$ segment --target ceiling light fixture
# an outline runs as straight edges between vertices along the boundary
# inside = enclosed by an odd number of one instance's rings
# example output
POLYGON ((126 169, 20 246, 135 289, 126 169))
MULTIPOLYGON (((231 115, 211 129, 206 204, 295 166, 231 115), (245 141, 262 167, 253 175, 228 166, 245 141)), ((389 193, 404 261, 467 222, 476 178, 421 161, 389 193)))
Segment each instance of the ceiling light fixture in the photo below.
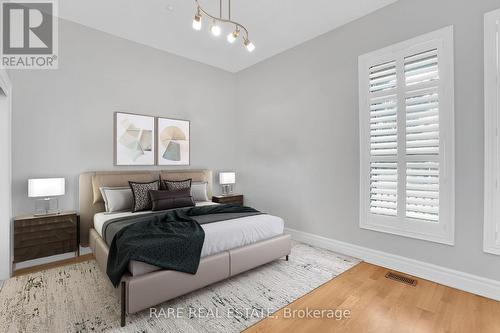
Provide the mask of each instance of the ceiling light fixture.
POLYGON ((197 31, 201 30, 202 25, 201 20, 201 14, 198 12, 195 16, 192 23, 193 29, 197 30, 197 31))
POLYGON ((255 50, 255 46, 254 45, 250 40, 246 39, 245 38, 244 45, 246 48, 248 52, 253 52, 255 50))
POLYGON ((235 41, 239 36, 240 32, 239 27, 236 27, 235 31, 227 35, 227 41, 232 44, 232 43, 236 42, 235 41))
POLYGON ((212 34, 215 36, 220 36, 221 32, 221 28, 214 19, 213 21, 210 29, 212 34))
POLYGON ((235 26, 235 30, 227 35, 227 41, 232 44, 239 38, 241 30, 244 34, 243 39, 243 43, 248 52, 253 52, 256 46, 250 41, 249 36, 248 30, 242 25, 232 20, 231 19, 231 0, 227 0, 228 2, 228 14, 227 18, 223 18, 222 11, 222 0, 219 0, 219 17, 210 14, 200 6, 199 1, 195 0, 197 7, 197 11, 194 18, 192 26, 196 30, 201 30, 202 24, 202 17, 203 15, 212 20, 210 27, 211 33, 215 36, 220 36, 222 29, 219 23, 226 24, 230 24, 235 26))

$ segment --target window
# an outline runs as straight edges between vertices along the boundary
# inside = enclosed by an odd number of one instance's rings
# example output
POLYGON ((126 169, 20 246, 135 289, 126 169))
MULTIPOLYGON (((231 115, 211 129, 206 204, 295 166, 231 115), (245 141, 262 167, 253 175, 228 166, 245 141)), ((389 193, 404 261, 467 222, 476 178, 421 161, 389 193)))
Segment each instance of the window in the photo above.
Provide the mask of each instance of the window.
POLYGON ((485 207, 484 216, 485 220, 484 225, 484 251, 487 252, 500 255, 500 237, 499 233, 500 225, 500 194, 499 189, 500 167, 500 148, 498 132, 500 113, 500 55, 499 51, 500 45, 500 9, 485 15, 485 112, 485 207))
POLYGON ((359 57, 360 139, 360 227, 368 229, 453 245, 454 241, 454 104, 453 51, 453 27, 448 27, 359 57))

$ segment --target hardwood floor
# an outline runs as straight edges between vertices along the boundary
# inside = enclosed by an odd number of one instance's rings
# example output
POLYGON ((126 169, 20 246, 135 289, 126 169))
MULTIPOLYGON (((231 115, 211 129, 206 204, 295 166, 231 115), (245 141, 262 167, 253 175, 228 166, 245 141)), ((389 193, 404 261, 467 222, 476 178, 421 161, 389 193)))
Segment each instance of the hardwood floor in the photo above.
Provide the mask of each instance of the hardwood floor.
POLYGON ((90 260, 94 258, 93 254, 85 254, 87 255, 82 255, 78 257, 62 260, 45 264, 27 268, 21 269, 14 271, 12 275, 13 277, 18 276, 24 275, 41 271, 53 268, 72 264, 86 261, 90 260))
MULTIPOLYGON (((275 313, 273 318, 267 318, 247 329, 245 333, 314 332, 385 333, 393 332, 402 333, 410 332, 415 333, 500 333, 500 302, 495 301, 418 278, 417 286, 411 286, 384 278, 388 269, 365 263, 361 263, 353 268, 275 313), (323 312, 323 318, 315 319, 289 318, 295 309, 296 314, 303 316, 306 309, 313 310, 350 310, 350 317, 339 320, 327 317, 333 312, 323 312)), ((94 255, 88 254, 79 257, 15 271, 14 276, 22 275, 92 259, 94 255)))
POLYGON ((402 333, 406 332, 421 333, 445 332, 454 333, 500 333, 500 303, 492 300, 420 279, 415 287, 384 278, 388 269, 365 263, 362 263, 275 313, 275 318, 268 318, 247 329, 245 333, 268 332, 276 333, 283 332, 339 332, 360 333, 379 332, 384 333, 393 332, 402 333), (292 310, 307 309, 333 309, 350 310, 350 318, 339 320, 325 318, 321 319, 300 319, 284 318, 287 313, 289 318, 292 310))

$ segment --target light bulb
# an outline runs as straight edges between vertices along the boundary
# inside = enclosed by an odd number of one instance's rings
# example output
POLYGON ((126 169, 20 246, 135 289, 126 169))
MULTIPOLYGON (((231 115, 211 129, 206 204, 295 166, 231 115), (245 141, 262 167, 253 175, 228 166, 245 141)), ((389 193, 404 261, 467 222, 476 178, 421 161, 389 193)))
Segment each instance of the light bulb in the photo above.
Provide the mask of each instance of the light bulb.
POLYGON ((236 39, 236 38, 233 33, 231 33, 227 35, 227 41, 232 44, 236 39))
POLYGON ((221 32, 221 30, 220 26, 217 25, 215 21, 212 24, 211 29, 210 29, 212 34, 215 36, 220 36, 221 32))
POLYGON ((201 20, 201 16, 197 14, 194 18, 193 21, 192 25, 193 29, 198 31, 201 30, 202 25, 201 20))
POLYGON ((255 46, 250 40, 246 39, 244 43, 245 46, 248 52, 253 52, 255 50, 255 46))
POLYGON ((239 36, 240 32, 239 28, 237 27, 235 31, 227 35, 227 41, 232 44, 239 36))

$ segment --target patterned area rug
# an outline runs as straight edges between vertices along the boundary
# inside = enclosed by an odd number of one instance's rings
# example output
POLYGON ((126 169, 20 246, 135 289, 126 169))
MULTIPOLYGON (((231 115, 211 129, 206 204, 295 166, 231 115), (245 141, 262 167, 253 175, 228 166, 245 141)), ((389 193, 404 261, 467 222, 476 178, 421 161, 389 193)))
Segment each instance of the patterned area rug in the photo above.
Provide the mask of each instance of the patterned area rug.
POLYGON ((158 306, 127 317, 127 327, 119 328, 119 301, 106 275, 101 272, 94 260, 52 269, 7 280, 0 291, 0 332, 239 332, 311 291, 322 284, 357 264, 359 260, 314 247, 297 243, 292 249, 290 261, 278 260, 232 278, 162 304, 158 306))

